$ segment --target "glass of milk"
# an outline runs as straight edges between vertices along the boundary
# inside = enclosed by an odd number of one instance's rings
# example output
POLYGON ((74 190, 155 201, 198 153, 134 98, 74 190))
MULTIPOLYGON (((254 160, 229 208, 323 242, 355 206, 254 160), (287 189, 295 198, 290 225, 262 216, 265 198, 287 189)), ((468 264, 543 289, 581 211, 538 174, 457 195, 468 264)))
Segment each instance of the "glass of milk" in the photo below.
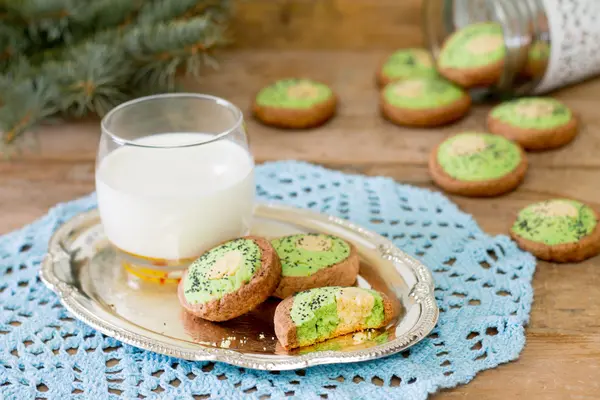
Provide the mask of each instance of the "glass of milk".
POLYGON ((185 267, 205 251, 221 242, 247 234, 250 228, 255 195, 254 172, 254 160, 249 150, 242 112, 230 102, 208 95, 184 93, 180 94, 165 94, 139 98, 116 107, 103 118, 95 175, 98 206, 104 231, 109 241, 116 249, 122 263, 129 272, 143 279, 163 283, 177 281, 185 267))

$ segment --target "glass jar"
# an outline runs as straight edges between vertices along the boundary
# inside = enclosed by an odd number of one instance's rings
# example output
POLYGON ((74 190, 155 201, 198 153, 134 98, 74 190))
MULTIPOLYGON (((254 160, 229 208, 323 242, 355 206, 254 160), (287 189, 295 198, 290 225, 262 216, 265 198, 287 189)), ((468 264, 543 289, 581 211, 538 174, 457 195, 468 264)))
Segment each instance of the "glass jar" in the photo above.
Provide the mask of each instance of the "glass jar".
POLYGON ((502 27, 505 52, 501 75, 493 85, 482 88, 477 88, 476 92, 512 96, 540 94, 584 80, 600 73, 600 1, 596 0, 423 0, 423 25, 425 39, 434 59, 438 60, 441 49, 444 43, 453 33, 474 23, 489 22, 497 23, 502 27))

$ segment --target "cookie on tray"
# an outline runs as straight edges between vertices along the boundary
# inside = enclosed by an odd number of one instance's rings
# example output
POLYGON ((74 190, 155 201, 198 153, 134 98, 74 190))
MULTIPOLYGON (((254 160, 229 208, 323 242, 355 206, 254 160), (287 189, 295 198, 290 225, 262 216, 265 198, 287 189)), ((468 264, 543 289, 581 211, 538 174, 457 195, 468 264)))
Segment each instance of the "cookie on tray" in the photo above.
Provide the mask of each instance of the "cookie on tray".
POLYGON ((377 73, 377 80, 380 86, 384 86, 391 82, 406 79, 418 77, 436 77, 438 74, 432 59, 428 51, 422 48, 407 48, 398 50, 390 55, 384 62, 377 73))
POLYGON ((271 243, 278 255, 281 263, 282 275, 281 280, 273 295, 282 299, 301 291, 313 288, 328 286, 351 286, 356 280, 359 269, 359 257, 354 246, 341 238, 331 235, 309 233, 292 235, 274 239, 271 243))
POLYGON ((258 237, 249 236, 228 241, 206 252, 190 265, 178 286, 178 293, 180 304, 191 314, 210 321, 225 321, 247 313, 262 303, 274 292, 281 278, 281 266, 276 253, 268 240, 258 237))
POLYGON ((337 99, 331 88, 324 84, 313 80, 300 78, 290 78, 277 81, 261 89, 256 96, 253 105, 253 112, 257 119, 265 124, 281 128, 294 128, 298 129, 315 127, 324 123, 335 114, 337 99))
POLYGON ((588 205, 578 201, 569 199, 550 199, 542 202, 531 204, 520 211, 510 231, 510 235, 519 245, 523 249, 530 252, 540 259, 557 262, 578 262, 596 255, 600 253, 600 226, 598 222, 599 216, 597 212, 588 205))
POLYGON ((471 132, 466 132, 449 137, 437 146, 431 153, 429 160, 429 172, 434 182, 447 192, 464 196, 481 197, 497 196, 508 192, 516 188, 524 179, 527 169, 527 161, 525 153, 518 144, 503 137, 487 133, 471 132))
POLYGON ((425 127, 433 127, 448 124, 461 118, 468 113, 471 105, 471 99, 469 95, 452 83, 440 78, 413 78, 394 82, 385 86, 381 94, 381 109, 384 116, 393 123, 404 126, 425 127))
POLYGON ((566 106, 556 99, 543 97, 527 97, 506 102, 494 107, 488 115, 487 124, 490 132, 502 135, 518 143, 527 150, 545 150, 560 147, 568 143, 574 139, 578 131, 578 122, 572 111, 566 106))
POLYGON ((482 87, 488 87, 494 85, 500 78, 504 69, 505 48, 503 30, 501 24, 490 22, 469 25, 453 33, 443 44, 439 54, 437 62, 438 70, 441 75, 465 88, 482 87))
POLYGON ((281 345, 287 350, 310 345, 353 332, 384 327, 394 318, 393 306, 385 294, 373 290, 354 287, 325 287, 304 291, 287 298, 278 305, 274 318, 275 333, 281 345))

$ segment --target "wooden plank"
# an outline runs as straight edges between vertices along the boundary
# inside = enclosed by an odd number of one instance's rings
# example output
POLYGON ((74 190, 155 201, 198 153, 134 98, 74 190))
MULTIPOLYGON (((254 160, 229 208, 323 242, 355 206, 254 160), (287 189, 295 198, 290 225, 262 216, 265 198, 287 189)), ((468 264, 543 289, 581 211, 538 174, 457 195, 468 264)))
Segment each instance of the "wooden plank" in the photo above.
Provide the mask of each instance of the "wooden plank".
MULTIPOLYGON (((374 74, 377 66, 387 53, 380 51, 369 52, 273 51, 238 51, 222 53, 220 71, 209 72, 201 83, 188 82, 188 90, 221 96, 239 106, 246 115, 253 152, 258 159, 301 159, 334 165, 368 163, 423 165, 431 148, 448 134, 464 130, 485 130, 485 119, 490 106, 484 104, 473 108, 469 116, 456 124, 437 129, 412 129, 395 126, 381 118, 378 105, 378 91, 374 83, 374 74), (304 75, 328 82, 340 96, 340 103, 337 117, 321 128, 307 131, 283 131, 263 126, 255 121, 250 114, 250 105, 254 92, 277 77, 304 75)), ((600 78, 586 84, 584 90, 577 86, 557 92, 556 96, 575 108, 583 121, 580 135, 570 146, 554 151, 530 154, 529 158, 533 166, 594 168, 600 166, 600 135, 595 134, 600 128, 600 118, 594 96, 600 89, 600 78)), ((38 147, 26 152, 26 159, 94 160, 100 129, 98 121, 88 120, 81 122, 43 127, 37 137, 38 147)))
POLYGON ((503 365, 495 369, 484 371, 468 384, 444 391, 430 398, 437 400, 449 400, 456 399, 479 400, 533 399, 556 400, 572 399, 595 400, 600 396, 600 383, 597 378, 600 367, 600 334, 576 335, 569 334, 561 335, 550 335, 529 331, 526 346, 518 361, 503 365))
POLYGON ((422 40, 421 13, 421 0, 251 0, 237 0, 232 26, 236 48, 271 49, 392 49, 400 47, 421 45, 422 40))

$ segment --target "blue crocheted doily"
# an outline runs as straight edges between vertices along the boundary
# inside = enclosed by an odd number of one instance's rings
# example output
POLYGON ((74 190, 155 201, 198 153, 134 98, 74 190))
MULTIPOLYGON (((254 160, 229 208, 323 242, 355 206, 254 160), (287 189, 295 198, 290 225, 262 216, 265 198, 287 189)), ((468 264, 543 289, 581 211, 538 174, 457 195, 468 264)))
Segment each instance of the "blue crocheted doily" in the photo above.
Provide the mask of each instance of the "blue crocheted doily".
POLYGON ((533 294, 531 282, 536 260, 504 236, 491 237, 482 232, 473 219, 440 194, 397 183, 388 178, 348 175, 301 162, 289 161, 264 164, 257 168, 258 199, 295 205, 350 219, 391 239, 401 248, 420 259, 433 270, 436 284, 436 296, 441 312, 438 326, 428 338, 404 353, 373 361, 351 364, 340 364, 276 373, 237 368, 221 363, 191 362, 141 350, 105 336, 73 318, 61 305, 56 296, 41 283, 37 275, 50 235, 64 220, 95 206, 95 195, 56 206, 44 217, 30 225, 0 238, 0 396, 5 399, 66 398, 96 399, 115 398, 205 398, 218 399, 252 398, 351 399, 425 399, 429 393, 470 381, 477 372, 517 358, 525 343, 524 326, 528 320, 533 294))

